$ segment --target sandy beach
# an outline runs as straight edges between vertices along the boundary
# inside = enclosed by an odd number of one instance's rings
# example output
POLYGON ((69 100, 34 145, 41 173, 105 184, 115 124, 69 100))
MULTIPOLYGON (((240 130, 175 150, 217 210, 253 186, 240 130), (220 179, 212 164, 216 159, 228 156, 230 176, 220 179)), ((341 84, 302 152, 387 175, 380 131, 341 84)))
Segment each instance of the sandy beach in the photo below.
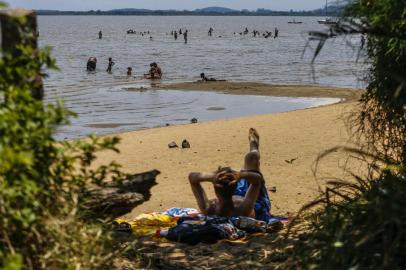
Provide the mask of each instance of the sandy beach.
MULTIPOLYGON (((276 188, 276 192, 270 192, 274 214, 285 215, 298 211, 304 204, 319 194, 319 188, 323 186, 326 177, 347 177, 342 168, 349 165, 355 170, 359 169, 356 163, 348 163, 348 154, 336 152, 323 159, 316 178, 314 172, 315 161, 320 153, 335 146, 342 145, 350 145, 348 132, 345 122, 347 115, 356 108, 356 100, 362 91, 314 86, 281 86, 252 83, 239 83, 218 82, 214 83, 190 83, 161 86, 160 88, 221 91, 226 93, 305 97, 340 97, 346 102, 316 108, 266 115, 262 115, 177 126, 172 126, 117 134, 122 140, 119 148, 121 152, 119 155, 108 153, 99 155, 98 163, 104 163, 114 160, 123 165, 123 170, 129 173, 137 173, 156 169, 162 172, 157 178, 158 185, 152 188, 152 195, 149 201, 136 208, 125 217, 130 219, 141 213, 162 210, 172 207, 196 207, 196 203, 188 183, 187 176, 190 171, 213 171, 219 166, 229 166, 239 169, 243 164, 243 158, 248 148, 248 130, 252 127, 256 128, 260 134, 261 165, 268 189, 276 188), (168 149, 168 143, 174 141, 180 146, 184 138, 191 143, 191 149, 168 149)), ((209 197, 213 197, 212 189, 208 185, 209 197)))

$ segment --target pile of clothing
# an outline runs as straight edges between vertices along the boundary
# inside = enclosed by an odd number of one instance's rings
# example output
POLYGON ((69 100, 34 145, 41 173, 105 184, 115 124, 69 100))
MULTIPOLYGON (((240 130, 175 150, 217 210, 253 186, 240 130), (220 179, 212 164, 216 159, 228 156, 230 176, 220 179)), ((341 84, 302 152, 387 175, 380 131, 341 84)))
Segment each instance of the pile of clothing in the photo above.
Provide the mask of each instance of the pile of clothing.
POLYGON ((143 214, 131 221, 122 220, 118 219, 113 222, 113 229, 117 231, 122 231, 135 234, 137 236, 152 236, 162 238, 173 241, 194 245, 200 243, 212 244, 220 240, 229 240, 234 241, 243 238, 251 233, 277 231, 283 227, 283 223, 287 222, 287 218, 274 217, 267 223, 246 217, 229 217, 207 216, 201 214, 198 210, 191 208, 171 208, 166 211, 143 214))

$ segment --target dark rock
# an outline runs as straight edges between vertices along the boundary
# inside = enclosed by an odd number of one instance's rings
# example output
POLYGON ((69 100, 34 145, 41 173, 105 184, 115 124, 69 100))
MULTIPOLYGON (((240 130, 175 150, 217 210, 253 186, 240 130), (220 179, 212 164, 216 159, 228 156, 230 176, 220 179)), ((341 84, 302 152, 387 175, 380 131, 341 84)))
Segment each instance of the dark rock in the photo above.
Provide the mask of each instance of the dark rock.
POLYGON ((171 148, 178 148, 178 144, 177 146, 176 142, 172 142, 168 144, 168 147, 171 148))
POLYGON ((269 191, 275 193, 276 193, 277 190, 275 186, 271 188, 270 187, 269 191))
POLYGON ((189 142, 185 139, 186 140, 183 140, 182 144, 182 148, 185 149, 186 148, 190 148, 191 147, 189 142))
POLYGON ((193 118, 190 120, 192 124, 198 123, 198 119, 197 118, 193 118))

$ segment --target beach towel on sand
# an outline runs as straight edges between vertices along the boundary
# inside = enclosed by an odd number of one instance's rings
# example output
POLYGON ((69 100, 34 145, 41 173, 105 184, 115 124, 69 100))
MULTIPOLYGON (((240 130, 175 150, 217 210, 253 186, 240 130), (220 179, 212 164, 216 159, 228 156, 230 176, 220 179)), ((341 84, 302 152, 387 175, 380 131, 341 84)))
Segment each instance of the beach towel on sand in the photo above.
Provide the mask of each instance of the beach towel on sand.
POLYGON ((142 214, 140 215, 132 221, 128 221, 119 219, 116 219, 113 224, 117 230, 125 231, 134 233, 137 236, 150 236, 155 235, 158 230, 162 230, 167 229, 167 230, 177 225, 178 218, 158 213, 151 213, 149 214, 142 214))
MULTIPOLYGON (((159 212, 144 214, 140 215, 131 221, 116 219, 113 223, 115 231, 122 231, 134 234, 139 237, 146 236, 165 236, 169 240, 192 244, 202 243, 213 243, 219 240, 227 239, 233 241, 241 238, 246 235, 244 228, 240 228, 238 223, 234 222, 237 217, 232 218, 222 217, 208 217, 201 214, 197 209, 189 208, 172 208, 163 212, 159 212)), ((272 217, 267 224, 272 226, 276 222, 287 223, 287 218, 272 217)), ((243 219, 251 219, 244 216, 243 219)))

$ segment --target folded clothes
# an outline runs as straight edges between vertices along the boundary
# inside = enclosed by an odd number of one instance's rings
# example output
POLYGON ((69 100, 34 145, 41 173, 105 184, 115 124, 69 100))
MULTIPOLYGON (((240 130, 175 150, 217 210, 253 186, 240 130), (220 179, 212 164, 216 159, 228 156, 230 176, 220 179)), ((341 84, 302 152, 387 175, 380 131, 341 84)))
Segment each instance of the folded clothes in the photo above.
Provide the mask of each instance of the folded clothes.
POLYGON ((187 218, 179 220, 178 225, 170 229, 165 237, 169 240, 194 245, 199 243, 203 243, 212 244, 217 242, 217 241, 226 239, 229 240, 236 240, 245 237, 246 233, 244 231, 240 230, 233 225, 228 218, 220 217, 211 217, 203 220, 199 219, 193 219, 187 218))

